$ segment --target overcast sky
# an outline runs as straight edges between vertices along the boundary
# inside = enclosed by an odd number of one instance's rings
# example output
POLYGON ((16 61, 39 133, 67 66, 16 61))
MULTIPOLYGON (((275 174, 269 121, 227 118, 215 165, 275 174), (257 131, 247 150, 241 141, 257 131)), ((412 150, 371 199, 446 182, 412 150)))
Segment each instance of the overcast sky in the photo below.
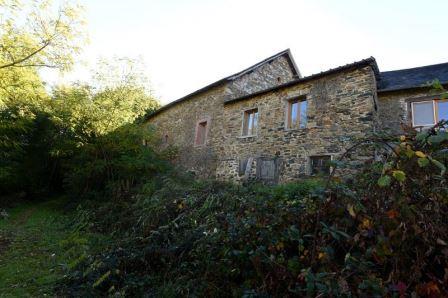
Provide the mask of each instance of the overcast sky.
MULTIPOLYGON (((376 58, 381 71, 448 62, 447 16, 448 1, 387 0, 320 0, 316 1, 284 0, 268 1, 258 0, 80 0, 86 10, 90 43, 85 49, 80 59, 92 65, 100 57, 124 56, 131 57, 141 57, 144 61, 156 95, 165 104, 217 80, 243 69, 286 48, 290 48, 302 75, 307 75, 372 56, 376 58)), ((84 66, 78 66, 73 73, 61 78, 52 73, 45 76, 51 83, 88 79, 84 66)))

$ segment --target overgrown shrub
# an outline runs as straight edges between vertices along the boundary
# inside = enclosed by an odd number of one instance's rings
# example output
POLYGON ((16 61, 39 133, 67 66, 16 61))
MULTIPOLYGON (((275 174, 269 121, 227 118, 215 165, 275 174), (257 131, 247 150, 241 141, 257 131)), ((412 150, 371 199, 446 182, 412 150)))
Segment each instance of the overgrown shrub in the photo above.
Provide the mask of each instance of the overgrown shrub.
POLYGON ((387 147, 384 158, 366 165, 364 170, 348 182, 342 182, 339 176, 326 182, 308 181, 272 188, 256 185, 245 187, 213 182, 191 182, 189 178, 169 177, 149 182, 135 197, 126 199, 124 205, 104 204, 90 211, 91 228, 100 227, 105 232, 115 232, 116 245, 99 255, 89 257, 67 276, 59 288, 64 294, 93 296, 108 294, 162 296, 321 296, 404 297, 408 295, 428 297, 448 296, 448 221, 446 160, 448 147, 447 123, 443 122, 433 129, 419 134, 412 132, 399 138, 372 138, 365 144, 372 144, 376 140, 387 147), (104 225, 101 215, 114 214, 115 224, 104 225))
POLYGON ((54 153, 63 145, 62 135, 66 133, 63 127, 54 122, 50 114, 39 110, 35 110, 25 114, 22 110, 15 107, 0 110, 0 192, 4 195, 21 191, 34 196, 60 189, 62 178, 60 170, 60 156, 54 153))
POLYGON ((71 195, 86 196, 98 196, 107 198, 125 196, 130 193, 133 187, 168 170, 170 166, 168 160, 174 152, 169 148, 162 151, 154 149, 158 140, 153 131, 144 129, 140 125, 130 124, 119 128, 107 134, 94 138, 75 151, 72 159, 65 165, 68 169, 65 179, 65 185, 71 195))

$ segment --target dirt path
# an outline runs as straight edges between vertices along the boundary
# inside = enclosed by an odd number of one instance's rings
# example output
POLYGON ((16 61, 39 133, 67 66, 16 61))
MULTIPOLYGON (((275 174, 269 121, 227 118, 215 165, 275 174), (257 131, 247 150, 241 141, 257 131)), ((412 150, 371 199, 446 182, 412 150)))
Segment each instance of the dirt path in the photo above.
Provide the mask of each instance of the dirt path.
POLYGON ((0 219, 0 298, 7 297, 56 297, 55 291, 56 287, 71 266, 83 255, 100 252, 102 248, 99 243, 107 238, 102 235, 79 232, 74 232, 71 225, 76 215, 72 213, 65 212, 63 207, 68 203, 63 199, 58 198, 53 200, 23 204, 7 211, 10 216, 6 219, 0 219))
POLYGON ((66 218, 61 210, 59 201, 49 201, 41 203, 27 203, 8 210, 9 217, 0 221, 0 297, 30 297, 52 295, 54 283, 61 277, 62 271, 57 261, 62 261, 62 252, 60 259, 55 257, 55 253, 60 250, 59 244, 70 233, 61 228, 66 218))
MULTIPOLYGON (((0 229, 0 260, 2 255, 2 254, 7 251, 12 242, 14 238, 14 231, 10 229, 0 229)), ((10 227, 20 228, 20 226, 24 224, 32 214, 36 208, 32 207, 34 208, 27 209, 23 212, 19 213, 18 216, 12 219, 8 218, 2 219, 5 221, 10 221, 10 223, 6 225, 10 227)))
POLYGON ((6 236, 7 235, 0 234, 0 259, 4 251, 6 251, 10 245, 11 242, 10 237, 6 236))

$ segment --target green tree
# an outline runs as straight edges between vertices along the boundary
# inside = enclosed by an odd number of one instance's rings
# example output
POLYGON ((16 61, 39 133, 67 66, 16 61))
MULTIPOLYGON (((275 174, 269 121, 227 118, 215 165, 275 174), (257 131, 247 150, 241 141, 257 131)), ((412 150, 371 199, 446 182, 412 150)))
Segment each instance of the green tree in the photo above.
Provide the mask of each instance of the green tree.
POLYGON ((40 77, 38 71, 42 68, 54 68, 64 71, 69 70, 73 64, 75 55, 79 53, 86 39, 84 32, 84 21, 81 14, 82 10, 80 6, 65 4, 56 9, 51 1, 44 0, 23 2, 19 0, 0 0, 0 108, 10 105, 20 105, 24 111, 29 110, 29 105, 37 105, 43 108, 48 105, 48 97, 46 93, 45 86, 40 77))
POLYGON ((64 4, 58 8, 57 12, 54 12, 54 6, 51 1, 47 0, 23 2, 19 0, 0 0, 0 7, 1 11, 0 20, 0 38, 1 42, 0 51, 0 69, 4 69, 18 67, 46 67, 57 68, 65 70, 69 69, 73 63, 73 57, 80 51, 85 38, 83 31, 84 20, 82 19, 81 8, 79 5, 74 5, 64 4))
POLYGON ((145 74, 140 60, 127 58, 116 58, 112 60, 100 60, 88 83, 78 83, 67 86, 60 86, 54 89, 51 103, 57 120, 67 123, 78 135, 89 136, 99 136, 113 131, 119 127, 133 122, 138 118, 159 107, 159 102, 152 96, 149 80, 145 74))

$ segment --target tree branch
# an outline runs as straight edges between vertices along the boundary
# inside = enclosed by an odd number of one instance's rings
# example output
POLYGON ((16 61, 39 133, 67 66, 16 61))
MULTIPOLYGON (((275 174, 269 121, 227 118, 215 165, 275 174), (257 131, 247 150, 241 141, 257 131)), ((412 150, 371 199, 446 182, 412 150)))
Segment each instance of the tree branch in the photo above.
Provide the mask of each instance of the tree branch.
POLYGON ((58 66, 57 65, 41 64, 21 64, 19 65, 13 65, 10 67, 41 67, 54 68, 58 68, 58 66))
POLYGON ((15 60, 9 63, 2 65, 0 65, 0 69, 1 69, 14 66, 19 66, 17 65, 29 59, 43 50, 51 43, 51 39, 47 40, 46 40, 42 46, 37 49, 26 56, 18 60, 15 60))

